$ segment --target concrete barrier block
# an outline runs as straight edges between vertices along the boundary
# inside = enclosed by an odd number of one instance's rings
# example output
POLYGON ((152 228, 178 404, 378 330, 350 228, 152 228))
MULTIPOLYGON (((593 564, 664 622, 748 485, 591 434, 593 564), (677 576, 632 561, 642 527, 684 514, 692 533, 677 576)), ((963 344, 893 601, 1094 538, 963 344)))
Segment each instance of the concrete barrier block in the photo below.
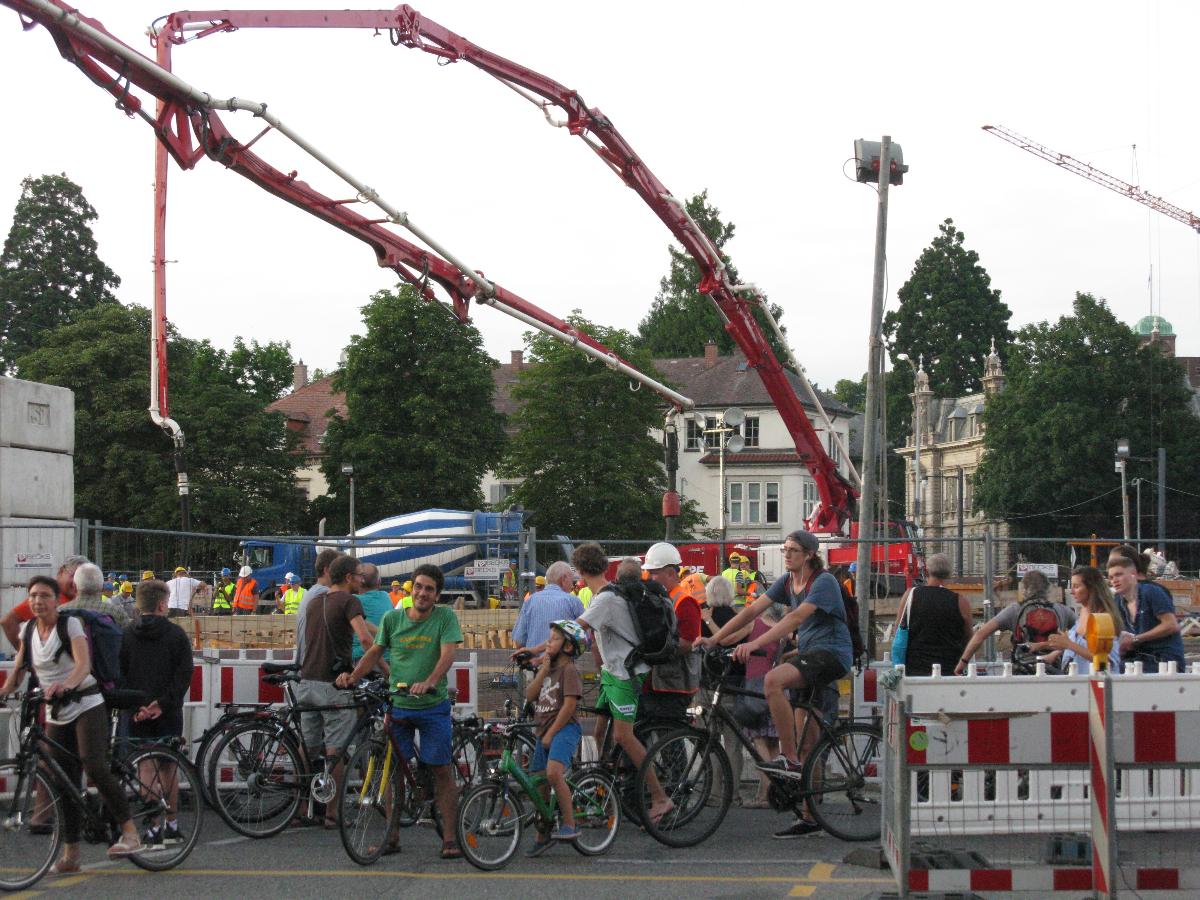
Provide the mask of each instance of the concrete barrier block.
POLYGON ((66 454, 12 447, 0 447, 0 517, 11 516, 61 520, 74 518, 73 456, 66 454))
POLYGON ((66 557, 73 553, 75 535, 73 523, 69 521, 0 517, 0 587, 24 586, 32 575, 43 574, 53 577, 66 557))
POLYGON ((13 378, 0 377, 0 447, 16 447, 67 454, 72 454, 74 449, 74 395, 70 389, 13 378))

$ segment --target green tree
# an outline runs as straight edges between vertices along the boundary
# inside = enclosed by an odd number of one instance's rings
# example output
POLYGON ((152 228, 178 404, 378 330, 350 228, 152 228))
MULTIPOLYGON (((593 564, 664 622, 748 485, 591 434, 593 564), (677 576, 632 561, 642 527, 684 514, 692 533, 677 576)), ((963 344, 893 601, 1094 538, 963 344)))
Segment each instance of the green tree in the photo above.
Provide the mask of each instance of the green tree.
POLYGON ((839 379, 836 383, 831 395, 837 400, 856 412, 861 412, 865 411, 866 395, 866 378, 865 373, 859 380, 839 379))
POLYGON ((495 362, 484 351, 479 330, 449 317, 441 306, 423 301, 409 285, 393 291, 379 291, 362 310, 367 334, 352 338, 345 365, 336 375, 331 386, 345 395, 347 418, 332 417, 326 435, 326 454, 322 467, 332 494, 313 503, 317 514, 328 517, 334 529, 348 528, 349 486, 340 469, 343 463, 353 464, 356 482, 356 524, 431 507, 474 509, 482 507, 481 477, 499 462, 504 442, 504 419, 493 407, 495 362))
POLYGON ((981 390, 981 379, 993 338, 998 353, 1004 361, 1011 338, 1007 325, 1012 315, 974 251, 965 248, 965 236, 948 217, 939 227, 939 233, 919 257, 908 280, 898 291, 899 307, 884 316, 883 328, 892 364, 885 385, 887 476, 889 505, 894 516, 904 513, 904 461, 891 451, 902 446, 912 432, 912 394, 914 387, 912 368, 900 356, 905 354, 914 365, 921 361, 929 374, 931 390, 939 397, 961 396, 981 390))
MULTIPOLYGON (((610 370, 557 341, 541 334, 529 336, 528 366, 519 374, 511 396, 521 405, 514 417, 515 430, 501 469, 502 476, 524 479, 509 498, 510 505, 522 504, 541 533, 591 536, 601 534, 648 538, 662 532, 661 497, 666 487, 661 444, 648 434, 662 422, 662 403, 648 390, 630 391, 627 377, 610 370)), ((653 372, 653 360, 630 333, 591 324, 574 311, 569 321, 644 372, 653 372)), ((687 503, 678 523, 680 533, 687 534, 701 521, 695 503, 687 503)))
POLYGON ((84 312, 100 304, 117 302, 112 292, 121 281, 100 259, 90 224, 98 217, 78 186, 63 175, 46 175, 36 178, 23 178, 21 195, 15 208, 12 225, 0 256, 0 374, 13 371, 17 359, 33 349, 58 326, 75 320, 84 312))
MULTIPOLYGON (((1200 495, 1200 421, 1190 409, 1191 398, 1179 364, 1151 346, 1140 347, 1132 330, 1113 315, 1104 301, 1079 293, 1072 315, 1022 328, 1010 354, 1005 391, 989 400, 984 417, 986 454, 976 476, 975 504, 994 517, 1009 519, 1018 533, 1056 536, 1121 535, 1121 500, 1113 464, 1115 443, 1120 436, 1129 438, 1135 455, 1153 457, 1158 446, 1168 449, 1168 484, 1176 489, 1200 495)), ((1168 502, 1168 530, 1171 535, 1194 534, 1200 524, 1200 512, 1192 499, 1181 497, 1185 502, 1168 502)), ((1155 477, 1151 464, 1130 462, 1131 476, 1155 477)))
MULTIPOLYGON (((728 355, 735 349, 733 340, 724 328, 719 312, 707 295, 700 293, 701 272, 698 265, 688 253, 673 244, 668 246, 670 266, 668 275, 661 279, 659 290, 646 317, 638 326, 640 342, 655 357, 676 357, 701 356, 708 341, 716 341, 720 355, 728 355)), ((689 214, 720 251, 734 235, 735 225, 721 221, 719 209, 708 203, 708 195, 705 191, 687 200, 686 207, 689 214)), ((754 315, 777 356, 786 364, 786 358, 761 310, 755 308, 754 315)), ((722 260, 727 264, 729 277, 735 284, 738 280, 737 270, 723 251, 722 260)), ((783 316, 782 307, 771 304, 772 315, 778 320, 783 316)))
MULTIPOLYGON (((70 388, 75 394, 76 428, 75 467, 76 515, 132 527, 179 528, 180 518, 171 441, 148 418, 150 314, 145 308, 108 302, 79 315, 76 322, 58 327, 43 339, 41 348, 19 359, 22 376, 70 388)), ((296 459, 291 453, 292 441, 280 415, 264 411, 273 394, 247 386, 277 383, 283 370, 291 370, 286 345, 269 344, 253 353, 230 353, 169 332, 171 414, 184 430, 191 487, 191 523, 194 530, 237 534, 278 533, 297 528, 304 507, 293 486, 296 459)))
POLYGON ((956 229, 951 218, 939 225, 939 234, 919 257, 908 280, 898 291, 899 307, 885 315, 883 325, 896 375, 910 393, 912 389, 911 369, 897 357, 906 353, 914 363, 922 355, 933 393, 941 397, 961 396, 980 390, 985 361, 993 340, 1003 361, 1011 335, 1007 327, 1011 314, 974 251, 966 249, 964 234, 956 229))

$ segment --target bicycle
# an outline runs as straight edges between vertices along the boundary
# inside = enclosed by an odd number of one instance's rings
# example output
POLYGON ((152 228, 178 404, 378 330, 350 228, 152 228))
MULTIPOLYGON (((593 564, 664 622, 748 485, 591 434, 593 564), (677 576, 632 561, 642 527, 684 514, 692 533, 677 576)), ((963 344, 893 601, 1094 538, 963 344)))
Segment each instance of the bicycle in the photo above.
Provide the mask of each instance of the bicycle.
MULTIPOLYGON (((268 703, 222 703, 215 706, 222 711, 220 718, 204 732, 196 742, 193 758, 193 764, 198 773, 207 773, 209 766, 209 756, 215 744, 224 734, 235 726, 247 721, 266 719, 278 715, 268 703)), ((211 785, 207 778, 202 778, 202 787, 205 799, 211 807, 216 808, 218 802, 211 790, 211 785)))
POLYGON ((237 718, 213 745, 206 759, 205 781, 219 816, 235 831, 250 838, 266 838, 281 833, 296 817, 306 793, 317 804, 333 802, 337 789, 333 770, 348 758, 351 750, 362 740, 385 700, 379 692, 366 688, 356 689, 350 704, 306 707, 297 703, 292 685, 300 680, 296 665, 264 664, 263 682, 284 686, 285 707, 238 722, 237 718), (335 759, 322 756, 319 770, 312 771, 300 731, 301 714, 342 709, 358 709, 360 714, 343 749, 335 759))
MULTIPOLYGON (((444 825, 436 800, 431 767, 416 760, 415 764, 401 753, 391 729, 391 710, 373 720, 370 735, 360 743, 350 755, 337 794, 339 833, 345 850, 352 860, 361 865, 370 865, 377 861, 396 837, 399 828, 414 825, 427 811, 439 837, 444 836, 444 825)), ((387 688, 373 685, 368 691, 373 698, 387 702, 387 688)), ((395 694, 406 695, 408 685, 401 683, 394 687, 395 694)), ((457 777, 460 767, 452 754, 452 765, 457 777)))
MULTIPOLYGON (((530 774, 516 760, 513 751, 521 741, 520 735, 532 732, 534 723, 490 724, 492 733, 504 736, 506 744, 496 772, 469 790, 461 800, 455 825, 456 837, 466 859, 480 870, 491 871, 501 868, 509 862, 520 845, 524 829, 531 821, 541 833, 549 833, 557 823, 557 796, 550 790, 548 800, 542 798, 541 789, 545 782, 544 773, 530 774), (533 807, 527 811, 522 800, 522 794, 533 807)), ((571 789, 574 818, 581 835, 570 843, 581 854, 590 856, 604 853, 611 847, 620 826, 621 808, 613 778, 598 765, 586 765, 576 774, 568 775, 567 782, 571 789)))
MULTIPOLYGON (((81 815, 81 838, 90 843, 112 844, 119 836, 118 824, 97 795, 68 776, 54 755, 69 757, 82 766, 82 760, 49 737, 42 726, 39 713, 46 698, 39 687, 17 695, 21 701, 19 725, 20 743, 16 757, 0 760, 0 890, 23 890, 35 884, 45 875, 60 854, 64 840, 64 804, 73 804, 81 815)), ((143 742, 125 738, 119 741, 109 764, 128 798, 131 817, 146 826, 160 828, 160 840, 128 858, 136 865, 149 871, 163 871, 181 864, 192 851, 200 834, 204 807, 200 782, 191 763, 173 742, 143 742), (178 826, 178 836, 167 837, 161 823, 173 814, 178 826)), ((107 693, 106 701, 112 710, 137 709, 148 700, 142 692, 117 690, 107 693)), ((60 696, 66 701, 79 697, 79 692, 68 692, 60 696)))
MULTIPOLYGON (((684 728, 662 738, 647 755, 638 774, 639 784, 644 785, 646 775, 652 768, 676 808, 656 821, 647 816, 652 800, 644 786, 638 800, 644 828, 657 840, 671 847, 689 847, 703 842, 718 829, 732 803, 733 786, 730 762, 719 738, 724 724, 730 724, 738 738, 757 766, 765 762, 721 701, 723 693, 764 699, 762 694, 723 684, 732 661, 732 649, 716 648, 707 652, 704 669, 709 700, 704 712, 704 726, 684 728)), ((878 726, 858 722, 826 724, 819 707, 810 699, 795 705, 807 713, 805 729, 815 722, 821 733, 805 760, 799 777, 763 769, 771 782, 769 797, 772 808, 801 815, 805 810, 828 834, 846 841, 878 840, 881 830, 881 798, 878 764, 881 736, 878 726)))

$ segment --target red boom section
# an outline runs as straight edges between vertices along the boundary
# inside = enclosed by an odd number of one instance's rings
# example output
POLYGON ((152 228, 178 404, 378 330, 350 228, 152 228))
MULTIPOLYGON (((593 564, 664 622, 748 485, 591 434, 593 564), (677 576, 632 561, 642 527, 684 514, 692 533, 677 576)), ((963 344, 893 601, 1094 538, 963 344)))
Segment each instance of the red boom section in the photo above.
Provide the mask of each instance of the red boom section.
MULTIPOLYGON (((346 208, 358 199, 340 201, 327 198, 290 174, 274 169, 229 133, 215 112, 181 91, 170 73, 170 45, 184 43, 188 29, 198 37, 250 27, 321 27, 387 29, 394 43, 427 52, 449 61, 465 60, 526 95, 543 97, 543 111, 552 105, 566 112, 565 128, 579 137, 649 205, 702 270, 700 288, 720 310, 727 330, 765 385, 818 489, 821 503, 809 528, 837 533, 850 515, 856 492, 838 471, 813 428, 796 393, 753 316, 754 305, 761 299, 753 289, 732 285, 718 250, 601 111, 587 106, 577 92, 476 45, 405 6, 389 11, 222 11, 180 12, 168 17, 159 34, 159 63, 153 71, 131 66, 104 47, 57 25, 56 20, 25 0, 0 0, 49 29, 64 56, 125 104, 126 111, 146 117, 121 81, 127 79, 160 99, 160 109, 154 123, 158 136, 181 168, 192 168, 201 154, 207 154, 272 193, 371 245, 379 262, 413 284, 422 285, 426 299, 435 299, 424 279, 437 281, 452 297, 457 315, 465 320, 469 298, 480 296, 476 283, 449 262, 381 227, 386 220, 371 220, 346 208), (737 295, 738 291, 752 292, 754 304, 737 295)), ((500 303, 561 331, 606 354, 612 353, 559 319, 496 285, 484 302, 500 303)), ((97 21, 80 17, 104 35, 109 35, 97 21)), ((60 10, 70 10, 61 0, 49 0, 60 10)))

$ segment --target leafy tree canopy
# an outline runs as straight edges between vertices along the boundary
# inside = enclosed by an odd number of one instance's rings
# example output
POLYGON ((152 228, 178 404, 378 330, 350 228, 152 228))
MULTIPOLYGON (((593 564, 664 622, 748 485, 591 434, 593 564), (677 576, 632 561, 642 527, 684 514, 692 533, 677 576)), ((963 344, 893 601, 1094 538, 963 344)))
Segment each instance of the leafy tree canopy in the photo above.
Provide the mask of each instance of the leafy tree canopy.
POLYGON ((915 364, 922 355, 933 393, 942 397, 962 396, 980 390, 985 361, 993 339, 1003 361, 1010 338, 1008 323, 1012 314, 992 284, 975 251, 966 249, 964 233, 956 229, 952 219, 946 219, 939 227, 939 234, 919 257, 910 276, 898 293, 899 307, 885 315, 883 323, 896 376, 908 393, 912 390, 912 372, 898 356, 906 353, 915 364))
POLYGON ((13 371, 15 361, 37 347, 56 327, 75 320, 84 312, 100 304, 117 302, 112 292, 121 281, 100 259, 90 224, 98 217, 78 186, 63 175, 46 175, 36 178, 23 178, 21 195, 16 205, 11 227, 0 256, 0 374, 13 371))
MULTIPOLYGON (((171 440, 148 418, 150 314, 145 308, 106 302, 44 336, 39 349, 19 359, 20 372, 26 378, 70 388, 75 394, 76 437, 75 460, 76 516, 100 519, 109 525, 177 529, 180 519, 171 440)), ((236 344, 232 353, 218 349, 207 342, 190 340, 169 332, 171 414, 185 432, 191 493, 191 522, 193 530, 235 534, 280 533, 297 528, 304 505, 295 492, 291 437, 279 414, 266 413, 264 407, 279 394, 276 386, 290 374, 291 362, 287 344, 236 344)))
MULTIPOLYGON (((1168 486, 1200 494, 1200 421, 1189 409, 1191 398, 1179 364, 1151 346, 1140 347, 1132 330, 1113 315, 1104 301, 1079 293, 1071 315, 1021 328, 1011 352, 1005 391, 989 400, 984 417, 986 454, 976 476, 976 504, 992 516, 1010 519, 1019 533, 1056 536, 1121 535, 1121 501, 1118 476, 1112 471, 1116 439, 1127 436, 1135 456, 1153 457, 1160 445, 1168 450, 1168 486)), ((1194 534, 1200 524, 1200 509, 1187 497, 1167 504, 1170 535, 1194 534)), ((1152 463, 1129 462, 1130 477, 1156 477, 1152 463)))
POLYGON ((314 501, 316 515, 329 517, 331 529, 348 529, 349 483, 340 466, 352 463, 356 482, 356 525, 431 507, 474 509, 481 508, 480 478, 498 464, 504 445, 504 419, 493 407, 495 363, 484 350, 479 330, 452 319, 441 306, 424 301, 406 284, 393 291, 379 291, 362 310, 367 334, 352 338, 345 366, 336 374, 331 387, 345 394, 347 417, 332 417, 327 433, 322 468, 332 494, 314 501))
POLYGON ((864 412, 866 402, 866 375, 864 374, 859 380, 839 379, 836 383, 832 394, 834 398, 856 412, 864 412))
MULTIPOLYGON (((716 340, 719 354, 726 355, 734 352, 734 342, 724 328, 718 311, 709 298, 697 290, 702 278, 699 267, 689 254, 673 244, 668 246, 670 265, 669 274, 661 279, 659 290, 648 314, 639 325, 638 333, 641 342, 654 357, 677 357, 702 356, 707 341, 716 340)), ((720 251, 733 236, 735 225, 721 221, 719 209, 708 203, 707 190, 687 200, 687 211, 720 251)), ((786 363, 786 358, 761 310, 755 309, 754 314, 777 357, 786 363)), ((736 283, 738 279, 737 271, 727 255, 722 252, 722 258, 728 267, 729 277, 736 283)), ((782 307, 771 304, 772 313, 778 321, 783 315, 782 307)))
MULTIPOLYGON (((531 512, 531 522, 545 535, 652 537, 662 533, 661 497, 666 487, 661 445, 648 433, 662 424, 662 406, 657 396, 647 390, 631 391, 626 377, 584 357, 581 353, 545 335, 528 336, 528 366, 520 372, 511 396, 521 404, 501 475, 525 479, 509 498, 509 504, 521 504, 531 512)), ((653 360, 628 332, 591 324, 575 311, 569 321, 643 371, 653 372, 653 360)), ((702 520, 694 502, 688 502, 678 523, 678 533, 687 534, 702 520)))

